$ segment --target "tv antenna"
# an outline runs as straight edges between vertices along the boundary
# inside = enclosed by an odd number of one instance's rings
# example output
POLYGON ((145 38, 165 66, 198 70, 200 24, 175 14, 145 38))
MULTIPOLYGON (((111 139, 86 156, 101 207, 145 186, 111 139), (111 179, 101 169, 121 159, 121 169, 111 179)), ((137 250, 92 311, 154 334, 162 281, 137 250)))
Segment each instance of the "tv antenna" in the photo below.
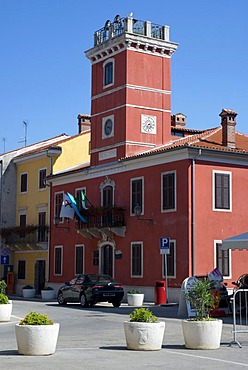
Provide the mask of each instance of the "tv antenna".
POLYGON ((23 121, 24 127, 24 138, 21 138, 21 141, 18 142, 24 142, 24 146, 28 145, 27 144, 27 130, 28 122, 23 121))
POLYGON ((5 137, 2 138, 3 144, 3 153, 5 153, 6 145, 6 141, 7 141, 5 137))

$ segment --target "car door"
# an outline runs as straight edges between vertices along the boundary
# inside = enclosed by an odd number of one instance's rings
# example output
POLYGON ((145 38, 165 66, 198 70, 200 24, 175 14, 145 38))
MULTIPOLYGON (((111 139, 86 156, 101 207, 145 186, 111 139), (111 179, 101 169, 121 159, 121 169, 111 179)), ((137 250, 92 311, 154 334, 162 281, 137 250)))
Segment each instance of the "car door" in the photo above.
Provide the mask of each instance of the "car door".
POLYGON ((81 292, 84 291, 85 276, 80 274, 75 282, 73 289, 73 300, 77 302, 81 301, 80 300, 81 292))
POLYGON ((74 288, 77 278, 77 276, 75 276, 72 280, 63 287, 63 295, 66 301, 67 300, 69 302, 73 302, 75 298, 74 297, 74 288))

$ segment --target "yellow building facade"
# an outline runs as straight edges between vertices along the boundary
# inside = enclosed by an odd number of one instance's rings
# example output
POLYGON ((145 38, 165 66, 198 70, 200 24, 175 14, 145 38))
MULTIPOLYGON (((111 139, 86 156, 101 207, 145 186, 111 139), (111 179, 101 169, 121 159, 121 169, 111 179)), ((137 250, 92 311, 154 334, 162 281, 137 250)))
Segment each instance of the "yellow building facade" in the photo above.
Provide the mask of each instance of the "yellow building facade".
POLYGON ((9 246, 12 251, 15 279, 15 291, 17 295, 21 295, 22 289, 25 285, 32 285, 36 290, 37 295, 48 284, 49 268, 49 241, 50 237, 49 233, 50 217, 50 188, 49 183, 44 179, 52 173, 56 173, 66 169, 74 168, 85 163, 89 163, 89 153, 90 131, 79 134, 58 142, 53 146, 36 149, 15 158, 14 162, 16 166, 17 183, 16 200, 16 224, 18 232, 14 237, 9 246))

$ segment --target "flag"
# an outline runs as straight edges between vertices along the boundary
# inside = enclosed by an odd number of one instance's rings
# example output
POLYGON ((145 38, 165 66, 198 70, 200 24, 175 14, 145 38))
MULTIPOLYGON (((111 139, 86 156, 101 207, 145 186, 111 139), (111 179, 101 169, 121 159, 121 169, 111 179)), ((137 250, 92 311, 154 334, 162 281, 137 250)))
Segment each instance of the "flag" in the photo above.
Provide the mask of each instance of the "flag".
POLYGON ((64 194, 63 200, 60 212, 60 218, 64 217, 73 219, 74 217, 74 213, 75 213, 74 209, 71 204, 71 200, 69 198, 67 194, 64 194))
POLYGON ((82 191, 81 190, 81 195, 82 205, 83 209, 87 210, 88 208, 86 206, 86 201, 87 199, 84 192, 82 191))
POLYGON ((69 199, 71 203, 71 205, 79 218, 81 219, 81 221, 86 223, 87 221, 80 213, 78 208, 76 200, 74 196, 68 192, 67 194, 69 199))

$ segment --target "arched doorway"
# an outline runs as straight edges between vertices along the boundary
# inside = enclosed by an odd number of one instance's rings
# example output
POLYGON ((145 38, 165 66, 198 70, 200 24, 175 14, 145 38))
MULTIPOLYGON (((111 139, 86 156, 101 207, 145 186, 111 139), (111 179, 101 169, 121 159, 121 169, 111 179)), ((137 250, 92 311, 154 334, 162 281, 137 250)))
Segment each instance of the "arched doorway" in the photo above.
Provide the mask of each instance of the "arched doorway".
POLYGON ((112 278, 114 274, 113 267, 113 254, 114 256, 113 249, 114 249, 112 245, 108 244, 106 244, 101 247, 101 273, 104 274, 110 275, 112 278))

